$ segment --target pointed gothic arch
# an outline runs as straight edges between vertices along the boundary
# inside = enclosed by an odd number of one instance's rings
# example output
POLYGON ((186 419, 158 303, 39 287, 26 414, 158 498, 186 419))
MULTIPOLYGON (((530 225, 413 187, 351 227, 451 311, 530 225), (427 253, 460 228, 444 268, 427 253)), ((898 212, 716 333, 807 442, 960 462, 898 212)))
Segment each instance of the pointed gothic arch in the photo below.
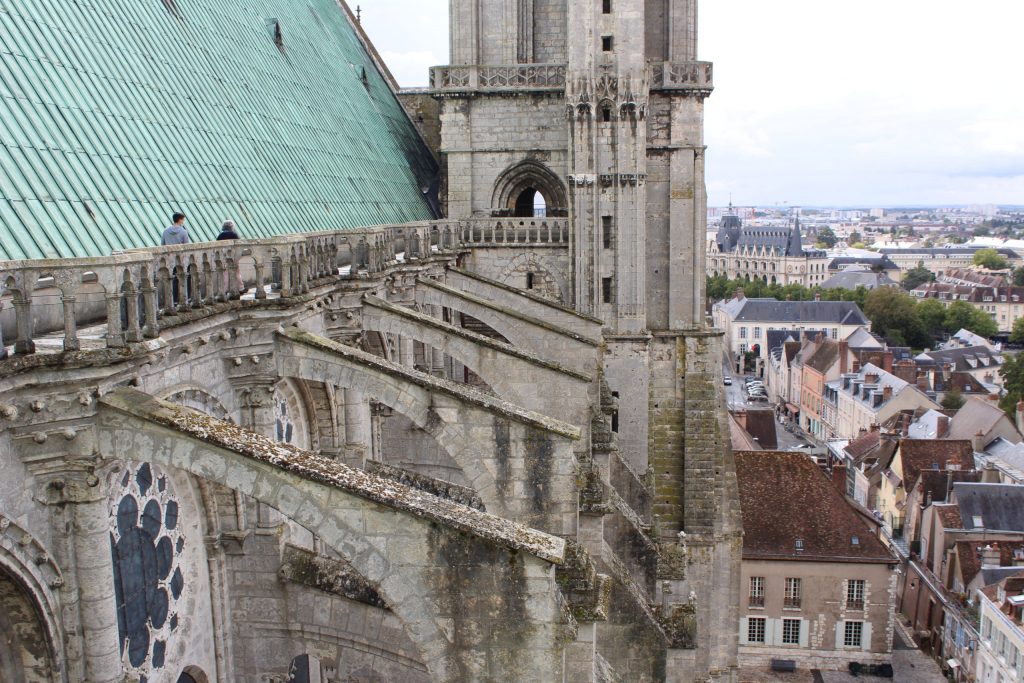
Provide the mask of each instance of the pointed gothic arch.
POLYGON ((567 215, 568 202, 566 189, 560 178, 547 166, 535 160, 524 160, 505 169, 498 177, 495 183, 491 205, 493 215, 500 216, 518 215, 528 205, 531 211, 528 215, 533 216, 534 196, 539 193, 544 197, 546 208, 546 215, 550 217, 562 217, 567 215))

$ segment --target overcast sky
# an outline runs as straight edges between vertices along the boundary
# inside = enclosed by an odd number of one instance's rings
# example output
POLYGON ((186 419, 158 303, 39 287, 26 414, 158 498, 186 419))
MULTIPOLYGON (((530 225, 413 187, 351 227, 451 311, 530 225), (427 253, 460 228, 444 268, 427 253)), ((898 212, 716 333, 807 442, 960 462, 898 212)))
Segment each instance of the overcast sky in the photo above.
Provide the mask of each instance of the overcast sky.
MULTIPOLYGON (((879 206, 987 203, 1024 204, 1024 0, 860 0, 704 0, 700 6, 700 58, 715 62, 715 91, 706 106, 707 178, 710 205, 724 205, 731 195, 737 204, 879 206)), ((428 66, 448 63, 448 0, 361 0, 364 26, 402 86, 426 86, 428 66)))

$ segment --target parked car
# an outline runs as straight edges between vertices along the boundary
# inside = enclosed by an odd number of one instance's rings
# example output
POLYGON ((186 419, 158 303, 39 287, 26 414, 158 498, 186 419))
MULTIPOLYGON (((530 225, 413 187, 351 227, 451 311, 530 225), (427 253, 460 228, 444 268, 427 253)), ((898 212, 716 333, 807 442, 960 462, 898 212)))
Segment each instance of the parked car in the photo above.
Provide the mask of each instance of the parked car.
POLYGON ((731 386, 733 382, 732 383, 732 378, 729 376, 725 376, 723 379, 723 384, 726 386, 731 386))

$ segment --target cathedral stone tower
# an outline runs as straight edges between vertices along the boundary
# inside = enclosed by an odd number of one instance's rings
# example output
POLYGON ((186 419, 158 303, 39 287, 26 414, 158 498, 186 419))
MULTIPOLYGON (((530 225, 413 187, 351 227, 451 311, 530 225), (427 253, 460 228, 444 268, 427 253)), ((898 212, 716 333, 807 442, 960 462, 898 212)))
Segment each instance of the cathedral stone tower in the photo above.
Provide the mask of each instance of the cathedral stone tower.
POLYGON ((451 0, 451 65, 432 69, 432 95, 440 102, 441 162, 446 171, 444 201, 449 219, 493 219, 493 231, 471 236, 478 247, 466 260, 467 269, 552 297, 604 322, 604 379, 616 405, 616 442, 630 468, 652 481, 649 515, 658 548, 658 580, 649 600, 667 613, 694 608, 697 626, 693 647, 669 647, 667 680, 730 679, 735 661, 738 593, 739 531, 735 485, 721 385, 721 354, 718 335, 707 327, 704 314, 706 205, 702 103, 712 90, 712 64, 697 61, 697 0, 451 0), (509 251, 508 236, 521 243, 509 251))

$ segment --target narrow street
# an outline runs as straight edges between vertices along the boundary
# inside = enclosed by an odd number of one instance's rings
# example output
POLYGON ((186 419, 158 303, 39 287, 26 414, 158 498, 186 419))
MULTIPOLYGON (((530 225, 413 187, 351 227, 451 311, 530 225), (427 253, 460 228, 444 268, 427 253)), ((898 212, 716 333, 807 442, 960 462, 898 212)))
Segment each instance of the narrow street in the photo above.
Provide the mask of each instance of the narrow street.
MULTIPOLYGON (((731 374, 728 365, 723 365, 723 377, 730 378, 733 384, 725 386, 728 409, 732 411, 750 409, 771 409, 774 407, 767 401, 747 401, 744 380, 744 376, 731 374)), ((794 424, 792 432, 787 431, 776 417, 776 428, 778 444, 778 450, 792 450, 812 443, 794 424)), ((824 452, 824 448, 815 448, 813 449, 804 449, 810 452, 824 452)))

